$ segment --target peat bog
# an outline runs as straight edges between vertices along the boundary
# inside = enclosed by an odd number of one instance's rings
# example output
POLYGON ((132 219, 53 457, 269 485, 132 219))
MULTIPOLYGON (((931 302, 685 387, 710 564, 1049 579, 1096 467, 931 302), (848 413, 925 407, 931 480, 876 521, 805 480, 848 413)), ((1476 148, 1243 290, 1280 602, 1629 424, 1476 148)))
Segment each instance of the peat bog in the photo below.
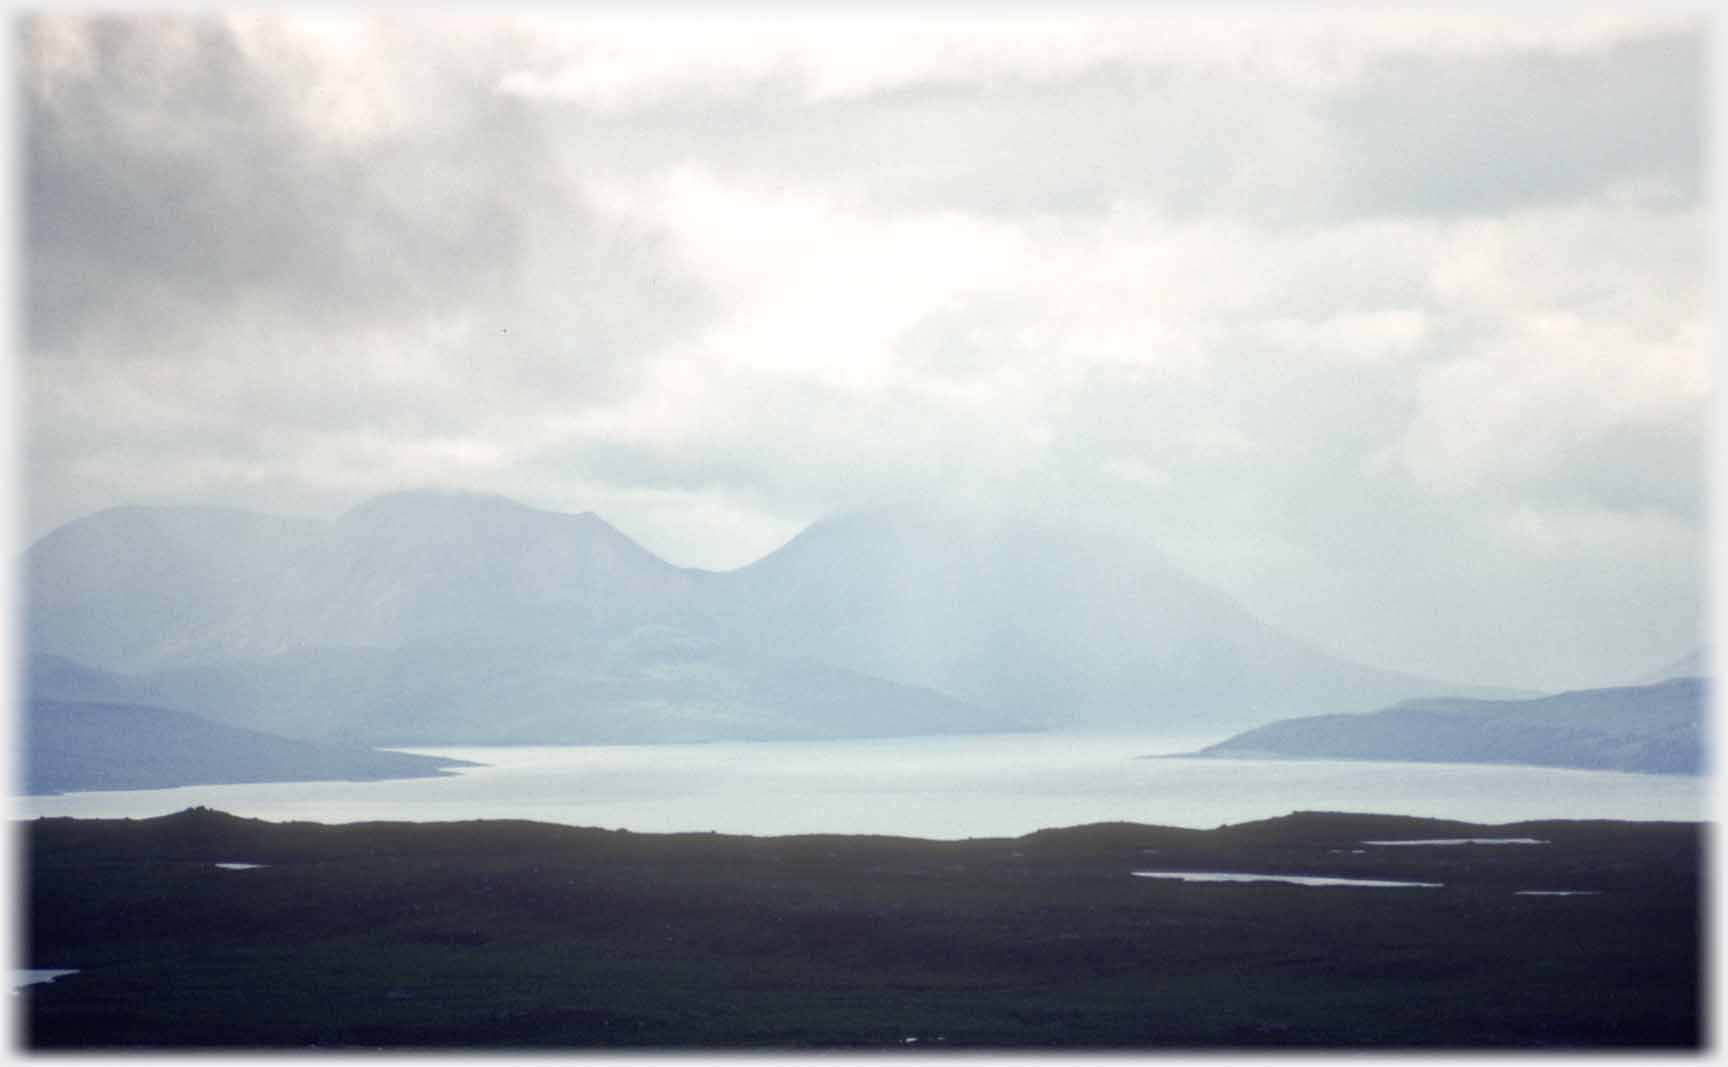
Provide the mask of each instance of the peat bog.
POLYGON ((1686 1049, 1702 1044, 1700 868, 1700 824, 1544 821, 1492 826, 1405 817, 1310 813, 1201 831, 1120 823, 1041 831, 1018 838, 935 841, 891 837, 644 834, 519 822, 313 824, 262 822, 199 809, 146 820, 43 819, 21 823, 26 966, 79 972, 16 994, 24 1044, 36 1049, 539 1048, 1075 1048, 1686 1049), (1164 880, 1132 875, 1158 870, 1269 873, 1441 884, 1423 889, 1164 880), (1537 837, 1543 846, 1372 847, 1369 839, 1537 837))

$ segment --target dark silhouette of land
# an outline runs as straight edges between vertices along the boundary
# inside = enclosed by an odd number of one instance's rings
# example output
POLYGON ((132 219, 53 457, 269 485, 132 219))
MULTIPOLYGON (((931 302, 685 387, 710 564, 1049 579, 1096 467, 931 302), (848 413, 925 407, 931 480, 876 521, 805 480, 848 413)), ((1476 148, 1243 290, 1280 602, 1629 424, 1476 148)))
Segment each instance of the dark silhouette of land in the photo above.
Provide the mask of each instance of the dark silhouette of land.
POLYGON ((26 953, 21 965, 79 971, 19 993, 24 1039, 31 1048, 1054 1048, 1697 1049, 1701 1042, 1700 824, 1548 821, 1489 826, 1403 817, 1309 813, 1203 831, 1118 823, 948 843, 891 837, 644 834, 520 822, 275 824, 198 809, 145 821, 44 819, 21 823, 26 953), (1442 883, 1438 888, 1321 888, 1265 882, 1216 884, 1134 877, 1134 871, 1225 871, 1442 883), (1386 845, 1365 842, 1472 837, 1534 838, 1543 844, 1386 845))
POLYGON ((357 745, 292 739, 220 724, 172 709, 124 703, 29 700, 21 707, 25 758, 21 762, 22 793, 33 794, 120 789, 152 789, 201 784, 335 780, 373 780, 439 776, 451 767, 476 766, 471 761, 376 750, 357 745))

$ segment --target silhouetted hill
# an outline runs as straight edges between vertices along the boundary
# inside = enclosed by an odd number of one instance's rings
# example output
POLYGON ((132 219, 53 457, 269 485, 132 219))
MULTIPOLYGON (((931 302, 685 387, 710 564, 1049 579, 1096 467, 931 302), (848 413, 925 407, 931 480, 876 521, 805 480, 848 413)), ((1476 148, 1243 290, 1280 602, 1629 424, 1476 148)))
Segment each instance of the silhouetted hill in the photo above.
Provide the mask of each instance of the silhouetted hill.
POLYGON ((35 794, 93 790, 163 788, 187 785, 277 781, 360 780, 433 776, 446 767, 472 765, 464 761, 378 751, 360 747, 288 739, 217 724, 183 712, 134 704, 30 700, 25 705, 22 783, 25 792, 35 794))
POLYGON ((1706 769, 1702 730, 1708 685, 1700 678, 1680 678, 1652 685, 1576 691, 1528 700, 1425 699, 1408 701, 1370 714, 1334 714, 1284 720, 1257 727, 1194 754, 1227 758, 1308 758, 1528 764, 1601 770, 1696 774, 1706 769))

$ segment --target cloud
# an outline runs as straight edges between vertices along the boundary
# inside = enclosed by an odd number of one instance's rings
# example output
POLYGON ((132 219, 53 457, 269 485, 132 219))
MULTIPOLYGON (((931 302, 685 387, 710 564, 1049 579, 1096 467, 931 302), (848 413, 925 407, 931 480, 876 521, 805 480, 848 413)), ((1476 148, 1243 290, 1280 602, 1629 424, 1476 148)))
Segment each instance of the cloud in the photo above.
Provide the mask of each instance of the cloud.
POLYGON ((1301 13, 1124 15, 1093 10, 1004 12, 987 19, 966 11, 753 12, 734 9, 668 19, 658 14, 602 13, 576 21, 521 20, 515 27, 535 44, 519 68, 500 78, 499 89, 513 95, 566 101, 602 111, 652 107, 683 96, 754 89, 766 81, 789 83, 808 99, 823 103, 882 96, 912 87, 1015 83, 1054 85, 1109 67, 1132 66, 1216 73, 1243 72, 1295 86, 1334 86, 1357 76, 1377 55, 1411 49, 1458 57, 1537 47, 1560 55, 1601 48, 1656 29, 1687 24, 1684 19, 1602 13, 1564 19, 1451 12, 1342 13, 1323 9, 1301 13))
POLYGON ((29 442, 39 504, 161 481, 195 485, 194 468, 220 483, 303 483, 298 497, 459 476, 484 477, 520 448, 537 447, 544 421, 613 401, 630 388, 643 358, 706 315, 702 292, 661 256, 654 233, 592 212, 551 154, 541 122, 461 65, 413 64, 387 46, 372 56, 391 75, 331 113, 306 103, 322 91, 325 61, 255 25, 198 18, 32 19, 26 46, 26 346, 33 360, 25 388, 34 429, 29 442), (378 121, 356 125, 361 109, 378 121))
POLYGON ((36 529, 119 501, 192 502, 330 513, 375 492, 418 483, 488 489, 561 510, 595 510, 679 563, 746 563, 821 514, 915 495, 999 499, 1125 524, 1275 622, 1386 666, 1521 684, 1609 681, 1679 655, 1698 636, 1699 444, 1707 427, 1701 174, 1702 23, 1686 17, 1331 12, 1294 15, 1042 14, 520 17, 290 15, 30 17, 22 43, 28 492, 36 529))
POLYGON ((1704 39, 1694 31, 1632 37, 1598 49, 1568 55, 1537 47, 1464 58, 1415 53, 1381 57, 1355 85, 1329 102, 1328 111, 1337 132, 1340 161, 1339 207, 1344 210, 1448 215, 1483 214, 1586 196, 1612 187, 1640 184, 1685 203, 1697 200, 1701 175, 1704 39))
POLYGON ((1111 16, 908 17, 891 13, 778 17, 769 25, 727 14, 673 22, 618 15, 543 36, 535 59, 499 82, 507 94, 567 105, 597 125, 629 124, 632 151, 665 166, 697 140, 714 166, 778 176, 861 173, 869 195, 898 205, 1007 213, 1106 211, 1123 196, 1151 196, 1172 210, 1270 214, 1469 213, 1580 195, 1640 176, 1683 199, 1697 196, 1702 40, 1695 18, 1610 15, 1568 19, 1449 13, 1340 13, 1321 10, 1295 15, 1111 16))
MULTIPOLYGON (((481 269, 511 261, 516 239, 497 184, 484 179, 450 187, 452 148, 425 141, 385 145, 361 158, 330 149, 301 125, 271 70, 259 68, 234 32, 215 22, 98 20, 84 28, 89 65, 79 71, 34 72, 49 83, 32 95, 25 128, 30 166, 26 181, 32 348, 60 349, 76 345, 82 332, 107 327, 135 336, 184 338, 201 310, 261 298, 297 313, 344 319, 380 315, 422 298, 450 296, 450 275, 429 265, 467 256, 481 269), (413 202, 437 187, 437 226, 413 202)), ((505 135, 488 138, 504 169, 532 173, 532 139, 505 135)), ((500 110, 472 115, 472 133, 496 130, 511 117, 500 110)))

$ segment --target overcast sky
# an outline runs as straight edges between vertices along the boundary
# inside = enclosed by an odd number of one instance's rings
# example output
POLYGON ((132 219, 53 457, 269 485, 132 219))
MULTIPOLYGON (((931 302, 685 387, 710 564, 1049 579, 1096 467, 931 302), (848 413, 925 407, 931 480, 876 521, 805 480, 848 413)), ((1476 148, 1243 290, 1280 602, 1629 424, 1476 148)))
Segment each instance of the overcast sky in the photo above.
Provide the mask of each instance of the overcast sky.
POLYGON ((726 569, 755 559, 822 515, 920 493, 1112 518, 1270 621, 1361 661, 1461 680, 1553 687, 1625 682, 1699 642, 1709 362, 1702 118, 1708 27, 1687 14, 1604 16, 1378 15, 1312 8, 1256 17, 1071 9, 1063 15, 690 14, 488 20, 471 13, 359 21, 340 16, 41 18, 21 22, 24 483, 28 536, 114 503, 210 503, 288 513, 335 514, 376 492, 419 485, 484 489, 552 510, 594 511, 673 563, 726 569))

